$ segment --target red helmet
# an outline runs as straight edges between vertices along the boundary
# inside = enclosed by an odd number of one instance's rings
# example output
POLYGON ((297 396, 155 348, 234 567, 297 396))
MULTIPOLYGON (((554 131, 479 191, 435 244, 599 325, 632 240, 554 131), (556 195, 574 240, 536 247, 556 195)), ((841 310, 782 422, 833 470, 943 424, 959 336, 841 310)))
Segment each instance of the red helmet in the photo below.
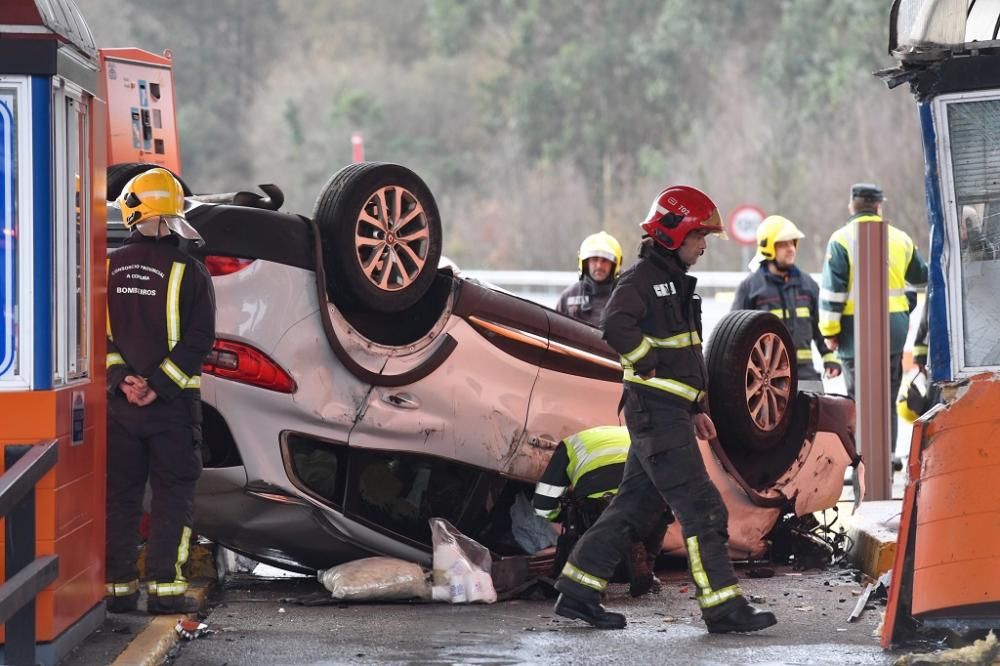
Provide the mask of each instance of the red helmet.
POLYGON ((646 218, 640 225, 644 232, 660 245, 674 251, 682 244, 689 233, 698 229, 707 229, 714 233, 724 234, 724 227, 716 206, 708 196, 696 188, 685 186, 673 186, 665 189, 656 197, 646 218))

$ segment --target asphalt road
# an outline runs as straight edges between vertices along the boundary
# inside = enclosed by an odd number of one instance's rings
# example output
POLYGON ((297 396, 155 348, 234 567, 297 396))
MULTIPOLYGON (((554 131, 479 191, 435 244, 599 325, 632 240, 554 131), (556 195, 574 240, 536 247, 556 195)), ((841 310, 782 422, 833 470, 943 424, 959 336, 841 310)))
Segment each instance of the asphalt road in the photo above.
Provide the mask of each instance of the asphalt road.
POLYGON ((708 634, 698 618, 692 590, 683 571, 661 572, 665 580, 660 593, 635 600, 628 597, 624 586, 613 585, 607 606, 625 612, 630 623, 624 631, 601 631, 553 615, 550 600, 501 602, 493 605, 458 605, 419 603, 304 606, 294 602, 324 591, 314 579, 258 580, 226 590, 206 621, 215 633, 177 645, 168 663, 186 666, 292 664, 596 664, 621 663, 722 664, 892 664, 896 656, 883 651, 872 633, 880 621, 881 606, 866 611, 855 624, 846 621, 861 589, 848 571, 798 572, 779 567, 773 579, 741 579, 745 592, 757 598, 757 603, 777 613, 780 624, 759 634, 716 636, 708 634))

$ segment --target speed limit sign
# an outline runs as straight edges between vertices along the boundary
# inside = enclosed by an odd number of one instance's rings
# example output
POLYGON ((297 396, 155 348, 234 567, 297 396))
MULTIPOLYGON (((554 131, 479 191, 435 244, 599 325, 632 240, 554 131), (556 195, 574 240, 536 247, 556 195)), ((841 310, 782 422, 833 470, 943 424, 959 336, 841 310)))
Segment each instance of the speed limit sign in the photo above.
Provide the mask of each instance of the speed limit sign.
POLYGON ((734 240, 743 244, 754 244, 756 240, 756 231, 765 216, 764 211, 753 205, 741 205, 734 209, 728 217, 728 228, 729 236, 734 240))

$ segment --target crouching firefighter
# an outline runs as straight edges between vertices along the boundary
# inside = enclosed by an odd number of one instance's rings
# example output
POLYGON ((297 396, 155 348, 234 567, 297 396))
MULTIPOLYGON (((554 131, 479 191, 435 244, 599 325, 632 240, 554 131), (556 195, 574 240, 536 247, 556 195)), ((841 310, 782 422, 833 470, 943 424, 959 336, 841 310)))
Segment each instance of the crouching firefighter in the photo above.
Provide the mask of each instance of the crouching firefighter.
POLYGON ((607 611, 599 601, 620 557, 619 541, 628 533, 645 534, 668 506, 680 522, 702 617, 711 633, 756 631, 777 623, 773 614, 753 608, 743 596, 728 554, 728 512, 705 467, 696 438, 711 439, 716 436, 714 424, 704 409, 707 374, 701 344, 701 310, 695 279, 687 274, 707 247, 706 235, 724 230, 715 204, 703 193, 689 186, 668 187, 658 195, 641 227, 645 235, 638 262, 623 273, 610 299, 604 318, 604 340, 622 356, 624 393, 622 401, 631 444, 619 490, 599 519, 579 540, 555 585, 560 594, 553 610, 561 616, 580 619, 602 629, 623 629, 627 623, 623 614, 607 611))
MULTIPOLYGON (((533 504, 536 514, 551 521, 561 521, 564 529, 558 541, 556 556, 557 571, 562 570, 571 549, 581 535, 594 524, 617 492, 625 466, 630 443, 627 429, 619 426, 601 426, 588 429, 563 439, 555 450, 535 490, 533 504)), ((641 596, 655 587, 654 565, 672 515, 667 509, 648 535, 630 534, 619 546, 625 550, 625 565, 632 597, 641 596)))
POLYGON ((170 172, 155 167, 129 180, 117 201, 125 227, 133 232, 124 246, 108 258, 107 382, 109 395, 107 472, 106 601, 110 612, 134 611, 139 596, 137 558, 142 503, 147 480, 152 490, 151 521, 146 549, 145 574, 149 613, 190 612, 197 609, 196 599, 184 595, 189 586, 182 572, 189 551, 195 483, 201 473, 200 369, 215 339, 215 302, 211 280, 203 265, 179 249, 180 237, 202 243, 201 235, 185 221, 183 188, 170 172))

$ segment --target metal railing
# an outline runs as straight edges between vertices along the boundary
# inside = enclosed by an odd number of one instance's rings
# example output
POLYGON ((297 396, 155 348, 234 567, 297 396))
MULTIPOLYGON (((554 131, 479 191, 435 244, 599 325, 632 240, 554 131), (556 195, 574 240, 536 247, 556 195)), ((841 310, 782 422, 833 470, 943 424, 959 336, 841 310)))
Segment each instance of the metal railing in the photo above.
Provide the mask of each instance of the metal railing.
POLYGON ((35 550, 36 538, 35 489, 38 482, 57 463, 58 443, 54 440, 45 444, 33 445, 9 445, 4 448, 5 471, 0 478, 0 517, 5 518, 5 581, 0 587, 0 622, 5 623, 6 639, 4 664, 34 666, 36 646, 35 601, 38 594, 58 577, 58 556, 52 555, 36 558, 35 550))

